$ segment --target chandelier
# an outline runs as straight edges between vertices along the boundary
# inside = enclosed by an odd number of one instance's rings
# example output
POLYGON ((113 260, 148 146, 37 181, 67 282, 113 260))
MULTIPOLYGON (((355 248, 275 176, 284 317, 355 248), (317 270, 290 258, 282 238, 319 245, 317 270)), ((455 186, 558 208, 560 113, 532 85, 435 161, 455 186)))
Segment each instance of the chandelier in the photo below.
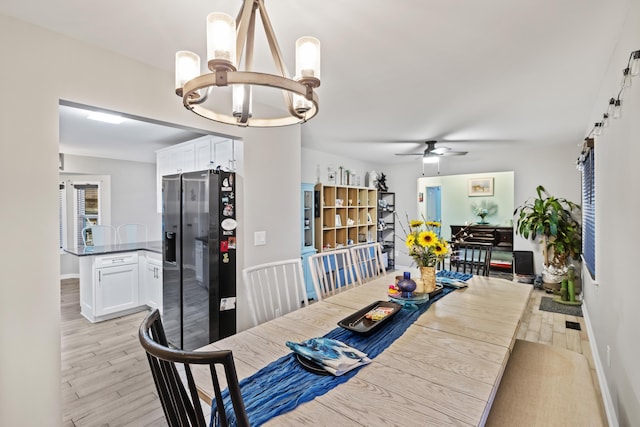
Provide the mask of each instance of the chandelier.
POLYGON ((187 51, 176 52, 175 75, 175 93, 182 98, 185 107, 198 115, 214 121, 242 126, 269 127, 283 126, 306 122, 318 113, 318 97, 314 89, 320 85, 320 43, 315 37, 301 37, 296 42, 296 73, 294 78, 290 78, 264 4, 264 0, 244 0, 236 20, 226 14, 214 12, 207 16, 207 68, 211 71, 201 75, 200 66, 200 58, 197 54, 187 51), (274 117, 254 117, 252 109, 252 86, 261 86, 281 89, 287 114, 274 117), (256 11, 259 11, 269 48, 279 75, 253 71, 253 58, 256 11), (210 102, 204 103, 224 86, 231 86, 232 102, 225 107, 215 106, 223 111, 215 111, 210 102))

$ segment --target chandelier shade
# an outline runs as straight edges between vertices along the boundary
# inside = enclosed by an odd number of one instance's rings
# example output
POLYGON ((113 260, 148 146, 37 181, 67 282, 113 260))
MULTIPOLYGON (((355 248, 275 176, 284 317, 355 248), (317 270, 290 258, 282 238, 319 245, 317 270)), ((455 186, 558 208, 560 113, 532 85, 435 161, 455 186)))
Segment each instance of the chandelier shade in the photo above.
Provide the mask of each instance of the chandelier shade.
POLYGON ((222 123, 244 126, 267 127, 283 126, 306 122, 318 113, 318 95, 314 89, 320 86, 320 43, 318 39, 307 36, 299 38, 296 42, 295 78, 290 78, 264 5, 264 0, 245 0, 236 20, 223 13, 212 13, 207 16, 207 67, 210 72, 201 74, 199 56, 193 52, 181 51, 176 54, 175 92, 183 101, 184 107, 205 118, 222 123), (256 11, 259 11, 272 58, 279 74, 262 73, 253 70, 253 58, 256 11), (253 113, 253 86, 281 89, 284 105, 276 116, 261 116, 253 113), (228 106, 224 101, 216 103, 215 109, 210 101, 224 99, 218 96, 220 87, 231 86, 232 99, 228 106))

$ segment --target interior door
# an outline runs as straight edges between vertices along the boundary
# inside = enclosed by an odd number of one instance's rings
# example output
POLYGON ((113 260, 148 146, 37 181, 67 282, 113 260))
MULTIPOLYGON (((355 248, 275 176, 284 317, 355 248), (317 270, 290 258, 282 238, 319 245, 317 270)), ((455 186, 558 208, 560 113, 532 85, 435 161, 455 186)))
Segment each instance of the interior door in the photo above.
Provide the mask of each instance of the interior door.
MULTIPOLYGON (((441 186, 428 186, 425 188, 426 198, 426 208, 425 217, 427 221, 441 222, 441 186)), ((440 236, 440 228, 437 231, 438 236, 440 236)))

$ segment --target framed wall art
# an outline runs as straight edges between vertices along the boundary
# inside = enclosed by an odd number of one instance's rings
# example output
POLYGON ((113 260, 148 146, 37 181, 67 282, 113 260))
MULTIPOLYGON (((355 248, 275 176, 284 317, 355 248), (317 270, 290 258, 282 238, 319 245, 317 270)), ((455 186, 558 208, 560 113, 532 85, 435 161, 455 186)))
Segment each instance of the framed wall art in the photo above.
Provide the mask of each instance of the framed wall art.
POLYGON ((493 177, 488 177, 486 178, 473 178, 469 179, 468 190, 468 196, 494 196, 494 181, 493 177))

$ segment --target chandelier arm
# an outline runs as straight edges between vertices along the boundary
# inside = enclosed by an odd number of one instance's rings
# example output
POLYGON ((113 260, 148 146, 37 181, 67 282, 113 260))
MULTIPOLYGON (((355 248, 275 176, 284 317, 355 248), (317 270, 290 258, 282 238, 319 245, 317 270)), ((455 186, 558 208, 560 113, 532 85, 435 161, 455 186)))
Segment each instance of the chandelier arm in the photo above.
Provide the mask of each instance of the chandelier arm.
MULTIPOLYGON (((253 60, 255 33, 255 20, 256 16, 255 12, 256 8, 254 3, 246 35, 246 48, 244 60, 245 64, 245 71, 253 71, 253 60)), ((250 113, 251 90, 249 85, 244 85, 243 92, 243 99, 241 115, 239 119, 240 123, 247 123, 250 113)), ((239 60, 243 60, 241 56, 239 60)))
MULTIPOLYGON (((289 73, 285 63, 282 59, 282 54, 269 17, 264 4, 264 0, 256 0, 259 6, 259 9, 261 16, 266 37, 269 45, 274 62, 281 75, 285 78, 290 79, 289 73)), ((286 108, 293 114, 300 116, 296 113, 294 113, 292 98, 289 92, 284 91, 282 92, 286 108)))
POLYGON ((248 28, 252 17, 255 16, 255 10, 257 6, 254 0, 245 0, 238 14, 236 21, 238 25, 236 33, 236 52, 237 58, 241 58, 242 56, 247 38, 248 28))

